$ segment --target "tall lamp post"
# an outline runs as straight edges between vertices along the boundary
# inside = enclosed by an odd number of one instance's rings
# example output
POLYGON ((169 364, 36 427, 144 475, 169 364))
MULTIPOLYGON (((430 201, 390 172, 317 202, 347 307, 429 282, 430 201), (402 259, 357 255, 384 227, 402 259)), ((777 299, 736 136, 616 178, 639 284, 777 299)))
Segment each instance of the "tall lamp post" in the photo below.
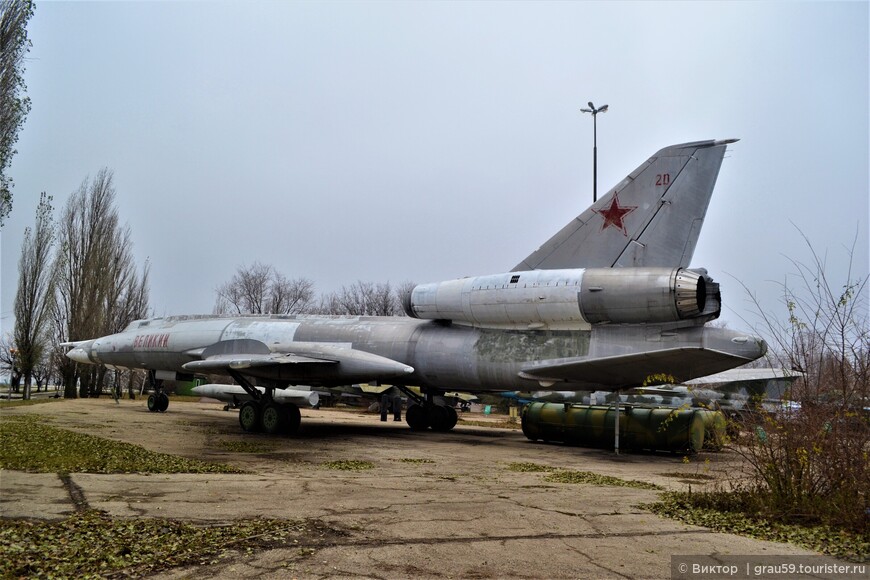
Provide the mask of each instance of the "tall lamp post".
POLYGON ((592 102, 588 102, 589 109, 584 108, 580 111, 586 113, 591 113, 593 117, 594 134, 593 147, 593 202, 597 202, 597 114, 606 112, 608 109, 608 105, 605 105, 597 109, 592 102))
MULTIPOLYGON (((589 113, 593 116, 593 125, 594 129, 593 136, 593 203, 597 202, 597 114, 606 112, 608 109, 608 105, 604 105, 597 109, 591 101, 588 103, 589 109, 583 108, 580 112, 589 113)), ((614 409, 615 413, 614 420, 614 450, 616 455, 619 455, 619 422, 620 406, 619 391, 614 392, 615 398, 614 409)))

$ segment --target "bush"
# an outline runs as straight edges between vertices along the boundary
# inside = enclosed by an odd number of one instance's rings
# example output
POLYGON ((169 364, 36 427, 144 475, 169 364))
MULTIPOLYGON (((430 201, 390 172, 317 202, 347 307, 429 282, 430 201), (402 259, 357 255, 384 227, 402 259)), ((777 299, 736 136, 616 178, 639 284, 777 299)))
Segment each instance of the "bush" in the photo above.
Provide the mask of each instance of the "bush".
POLYGON ((736 448, 747 460, 751 473, 737 485, 747 493, 754 494, 753 507, 788 520, 842 526, 858 532, 870 532, 870 471, 868 457, 870 450, 870 423, 866 410, 870 403, 870 328, 867 315, 867 276, 853 280, 850 269, 846 283, 838 287, 828 280, 824 264, 808 242, 813 258, 811 265, 791 261, 798 272, 794 284, 783 283, 783 302, 788 316, 787 321, 778 322, 755 301, 756 309, 762 321, 761 333, 766 335, 771 346, 769 353, 770 365, 802 371, 803 375, 792 386, 788 398, 800 406, 779 413, 752 415, 743 418, 736 448))

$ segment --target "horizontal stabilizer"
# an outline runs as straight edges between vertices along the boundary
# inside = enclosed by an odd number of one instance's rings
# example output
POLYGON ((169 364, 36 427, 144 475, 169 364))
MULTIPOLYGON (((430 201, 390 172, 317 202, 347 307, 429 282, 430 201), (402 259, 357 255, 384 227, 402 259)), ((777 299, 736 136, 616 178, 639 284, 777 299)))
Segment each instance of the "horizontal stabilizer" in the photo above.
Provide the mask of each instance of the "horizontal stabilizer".
POLYGON ((58 344, 59 347, 80 347, 87 344, 92 343, 95 339, 87 339, 89 340, 75 341, 63 342, 58 344))
POLYGON ((669 374, 680 380, 711 374, 746 363, 750 360, 725 352, 702 348, 682 347, 622 355, 595 358, 581 357, 544 361, 524 367, 519 376, 525 379, 538 381, 542 383, 569 382, 582 382, 617 388, 639 386, 650 376, 656 374, 669 374))

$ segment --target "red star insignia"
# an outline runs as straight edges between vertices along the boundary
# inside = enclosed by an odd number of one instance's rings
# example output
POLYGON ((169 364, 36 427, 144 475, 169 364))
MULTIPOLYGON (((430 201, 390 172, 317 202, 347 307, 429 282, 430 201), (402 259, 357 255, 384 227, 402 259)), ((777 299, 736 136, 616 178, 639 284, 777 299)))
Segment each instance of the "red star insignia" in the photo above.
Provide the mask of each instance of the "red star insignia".
POLYGON ((619 206, 618 195, 614 192, 613 198, 609 208, 600 210, 596 209, 592 211, 601 215, 604 220, 601 230, 602 231, 612 226, 622 231, 623 235, 627 236, 627 232, 624 225, 624 217, 631 212, 635 210, 637 206, 619 206))

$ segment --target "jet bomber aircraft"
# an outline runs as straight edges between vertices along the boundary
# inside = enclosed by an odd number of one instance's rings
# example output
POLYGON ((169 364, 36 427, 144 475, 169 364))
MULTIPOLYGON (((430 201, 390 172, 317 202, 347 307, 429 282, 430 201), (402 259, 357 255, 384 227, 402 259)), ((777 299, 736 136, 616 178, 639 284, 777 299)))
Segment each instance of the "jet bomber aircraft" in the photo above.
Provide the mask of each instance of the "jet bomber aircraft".
POLYGON ((413 430, 449 431, 458 422, 455 409, 437 403, 444 391, 486 392, 527 391, 540 388, 564 391, 617 390, 639 386, 651 374, 669 374, 683 381, 739 366, 762 356, 767 345, 754 335, 705 325, 721 313, 720 286, 702 269, 688 268, 727 146, 735 140, 710 141, 672 145, 655 154, 509 272, 419 285, 402 297, 406 317, 339 316, 179 316, 135 321, 119 334, 69 343, 68 357, 78 362, 115 368, 147 370, 154 393, 148 399, 149 410, 165 411, 169 401, 162 389, 162 380, 189 380, 199 373, 230 375, 250 397, 238 413, 241 427, 246 431, 295 432, 300 424, 300 410, 292 400, 275 394, 298 384, 327 388, 356 383, 397 385, 414 402, 406 411, 406 421, 413 430), (422 396, 412 391, 409 386, 421 387, 422 396))

